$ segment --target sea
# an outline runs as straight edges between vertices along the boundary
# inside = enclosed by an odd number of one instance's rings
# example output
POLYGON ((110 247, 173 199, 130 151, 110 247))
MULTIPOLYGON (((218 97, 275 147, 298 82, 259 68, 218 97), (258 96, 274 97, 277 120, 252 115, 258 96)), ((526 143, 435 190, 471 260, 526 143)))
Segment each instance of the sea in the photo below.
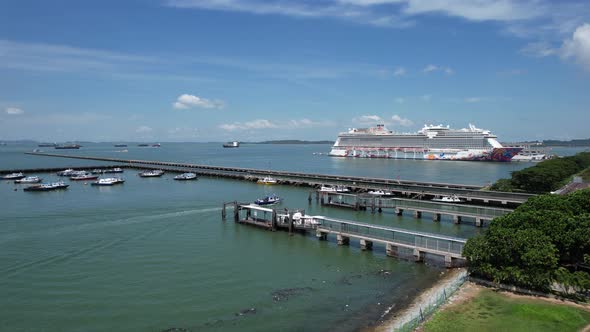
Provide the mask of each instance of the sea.
MULTIPOLYGON (((382 247, 376 246, 373 251, 362 251, 354 240, 350 246, 338 246, 333 239, 318 241, 315 236, 268 231, 221 220, 221 203, 234 200, 246 202, 274 193, 285 199, 277 208, 305 209, 308 213, 426 232, 469 238, 483 231, 470 224, 456 225, 446 218, 437 224, 429 218, 415 219, 410 215, 398 216, 391 212, 375 213, 323 207, 307 200, 311 188, 280 185, 271 186, 236 180, 202 177, 197 181, 175 182, 171 173, 159 178, 139 178, 136 170, 127 169, 122 175, 127 182, 114 187, 95 187, 83 182, 71 182, 67 190, 41 193, 25 192, 11 181, 0 181, 0 331, 200 331, 354 331, 377 324, 386 314, 401 309, 420 292, 436 284, 446 270, 436 263, 418 263, 387 257, 382 247)), ((486 185, 532 163, 506 163, 332 158, 326 155, 330 145, 282 145, 244 144, 236 149, 223 149, 219 143, 162 143, 161 148, 141 147, 130 143, 128 147, 114 147, 112 143, 84 143, 80 150, 58 150, 39 148, 47 152, 119 158, 186 162, 213 165, 411 180, 486 185)), ((0 147, 0 169, 65 168, 72 166, 100 166, 105 162, 25 155, 37 145, 13 143, 0 147)), ((555 148, 553 152, 560 155, 570 155, 584 149, 555 148)), ((37 173, 47 182, 60 180, 55 174, 37 173)))

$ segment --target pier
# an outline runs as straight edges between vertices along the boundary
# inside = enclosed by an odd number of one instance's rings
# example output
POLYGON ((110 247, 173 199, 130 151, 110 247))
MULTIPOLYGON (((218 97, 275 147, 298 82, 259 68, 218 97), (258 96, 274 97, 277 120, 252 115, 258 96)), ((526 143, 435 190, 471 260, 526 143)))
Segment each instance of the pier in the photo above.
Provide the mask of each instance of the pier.
POLYGON ((422 218, 424 212, 431 214, 433 221, 439 222, 442 215, 447 215, 452 217, 454 223, 459 224, 465 218, 469 218, 474 219, 475 225, 479 227, 484 226, 484 222, 489 222, 493 219, 514 211, 510 209, 487 206, 479 206, 424 200, 377 196, 365 194, 358 194, 316 191, 316 201, 319 201, 321 205, 348 208, 356 210, 369 210, 373 213, 377 212, 381 212, 386 209, 394 210, 397 215, 401 215, 406 211, 411 211, 416 219, 422 218))
POLYGON ((300 210, 291 211, 287 209, 282 213, 274 209, 259 206, 252 204, 243 204, 236 202, 232 202, 223 204, 222 219, 226 219, 228 206, 233 207, 233 218, 236 223, 250 225, 273 231, 282 229, 291 232, 297 231, 302 232, 315 232, 316 237, 320 240, 327 240, 328 236, 335 236, 338 245, 349 245, 351 239, 358 240, 361 250, 372 250, 374 244, 381 244, 385 246, 385 251, 388 256, 400 258, 406 256, 417 262, 423 262, 427 254, 444 258, 445 266, 452 267, 463 265, 466 259, 461 255, 467 239, 451 237, 428 233, 411 231, 398 228, 381 226, 320 216, 307 216, 300 210))
POLYGON ((470 203, 489 205, 501 205, 515 207, 521 204, 534 194, 489 191, 483 190, 481 186, 460 184, 410 181, 378 178, 305 173, 285 171, 275 171, 259 169, 216 166, 196 164, 161 161, 137 160, 47 153, 26 153, 32 155, 102 161, 125 164, 129 167, 159 169, 176 172, 193 172, 203 176, 224 177, 245 180, 254 181, 267 176, 271 176, 276 179, 279 184, 306 186, 317 188, 322 185, 342 185, 348 187, 357 192, 364 192, 370 190, 382 190, 391 192, 398 196, 409 198, 416 198, 429 199, 439 196, 445 196, 454 195, 470 203))

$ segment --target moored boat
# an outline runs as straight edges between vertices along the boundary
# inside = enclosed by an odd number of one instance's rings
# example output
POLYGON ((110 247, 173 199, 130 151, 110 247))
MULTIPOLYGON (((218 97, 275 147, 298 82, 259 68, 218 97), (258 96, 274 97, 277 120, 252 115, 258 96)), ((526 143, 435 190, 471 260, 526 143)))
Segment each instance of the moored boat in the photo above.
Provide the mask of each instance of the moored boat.
POLYGON ((38 184, 27 187, 22 190, 27 191, 48 191, 61 189, 65 189, 69 187, 69 185, 64 183, 65 182, 56 182, 54 183, 42 184, 38 184))
POLYGON ((102 172, 104 173, 122 173, 124 172, 122 168, 117 167, 112 169, 107 169, 102 172))
POLYGON ((174 180, 178 180, 182 181, 185 180, 195 180, 197 179, 197 175, 194 173, 192 173, 188 172, 190 173, 185 173, 175 176, 174 175, 174 180))
POLYGON ((144 171, 139 173, 138 175, 141 177, 161 177, 164 173, 164 171, 162 170, 147 170, 149 171, 144 171))
POLYGON ((114 144, 114 147, 126 147, 129 145, 125 144, 114 144))
POLYGON ((98 175, 86 172, 80 172, 70 176, 70 180, 77 181, 90 180, 94 180, 98 178, 98 175))
POLYGON ((368 191, 367 194, 377 196, 391 196, 392 194, 391 192, 387 192, 382 190, 370 190, 372 191, 368 191))
POLYGON ((257 199, 255 202, 256 205, 271 205, 279 203, 282 199, 276 195, 273 194, 260 199, 257 199))
POLYGON ((453 195, 447 196, 436 197, 431 200, 433 201, 448 203, 462 203, 463 201, 454 194, 453 195))
POLYGON ((76 172, 76 171, 70 168, 62 171, 57 172, 58 177, 59 176, 63 176, 67 177, 72 175, 72 174, 76 172))
POLYGON ((91 185, 96 186, 111 186, 117 184, 121 184, 125 182, 125 180, 121 178, 115 177, 111 178, 101 178, 96 181, 91 183, 91 185))
POLYGON ((25 175, 21 172, 17 172, 19 173, 13 173, 2 176, 1 179, 8 180, 16 180, 20 179, 25 178, 25 175))
POLYGON ((269 176, 267 176, 263 178, 258 180, 257 183, 262 184, 268 185, 272 185, 277 183, 277 180, 269 176))
POLYGON ((57 145, 53 147, 56 149, 78 149, 82 146, 78 144, 61 144, 63 145, 57 145))
POLYGON ((38 183, 42 181, 42 178, 41 178, 37 176, 30 176, 28 177, 27 177, 20 179, 14 181, 15 184, 25 184, 38 183))
POLYGON ((350 191, 350 189, 348 187, 340 185, 336 186, 334 186, 322 185, 320 189, 321 192, 332 192, 345 193, 350 191))
POLYGON ((226 148, 238 148, 240 145, 241 144, 237 141, 230 141, 232 142, 227 142, 223 144, 223 147, 226 148))

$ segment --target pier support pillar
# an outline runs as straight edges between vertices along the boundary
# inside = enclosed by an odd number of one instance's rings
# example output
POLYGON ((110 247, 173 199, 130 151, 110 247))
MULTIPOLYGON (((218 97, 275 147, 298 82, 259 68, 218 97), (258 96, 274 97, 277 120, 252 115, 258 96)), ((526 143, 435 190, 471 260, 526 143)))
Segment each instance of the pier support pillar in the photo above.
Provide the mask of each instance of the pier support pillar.
POLYGON ((422 217, 422 212, 420 211, 416 211, 418 210, 414 211, 413 216, 414 214, 414 218, 419 219, 422 217))
POLYGON ((397 208, 395 208, 395 211, 396 215, 400 216, 403 215, 403 209, 397 208))
POLYGON ((388 243, 386 245, 386 255, 392 257, 398 257, 398 247, 392 244, 388 243))
POLYGON ((322 192, 320 195, 320 202, 321 206, 324 206, 325 204, 324 199, 324 195, 322 192))
POLYGON ((360 249, 363 250, 372 250, 373 244, 373 243, 374 242, 363 239, 360 239, 360 249))
POLYGON ((424 259, 424 252, 422 252, 418 249, 414 249, 413 254, 415 263, 416 262, 422 262, 424 259))
POLYGON ((475 221, 475 226, 478 227, 482 227, 484 223, 484 220, 481 218, 476 218, 475 221))
POLYGON ((316 232, 316 236, 319 240, 323 241, 327 240, 327 237, 328 233, 319 231, 318 229, 316 232))
POLYGON ((461 216, 455 215, 453 215, 453 220, 454 224, 460 224, 461 222, 461 218, 462 220, 461 216))
POLYGON ((234 202, 233 205, 234 218, 234 222, 239 222, 239 207, 237 202, 234 202))
POLYGON ((311 205, 312 203, 312 193, 310 190, 308 198, 308 205, 311 205))
POLYGON ((439 213, 433 213, 432 218, 432 220, 436 222, 440 222, 441 218, 441 214, 439 213))
POLYGON ((338 245, 349 245, 350 238, 346 236, 340 235, 342 234, 337 234, 337 241, 338 245))
POLYGON ((445 267, 450 268, 454 267, 453 266, 454 260, 452 256, 445 256, 445 267))

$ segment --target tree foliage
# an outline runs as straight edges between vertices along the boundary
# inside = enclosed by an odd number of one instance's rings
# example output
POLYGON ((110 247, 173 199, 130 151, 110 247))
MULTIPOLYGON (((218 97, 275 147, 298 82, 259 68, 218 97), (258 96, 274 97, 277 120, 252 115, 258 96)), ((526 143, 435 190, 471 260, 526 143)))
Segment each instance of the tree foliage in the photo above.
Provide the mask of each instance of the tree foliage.
POLYGON ((501 179, 491 186, 491 190, 506 191, 522 191, 536 193, 545 193, 556 190, 563 185, 565 181, 573 175, 582 171, 590 166, 590 152, 582 152, 575 155, 561 158, 546 160, 534 166, 513 172, 510 179, 501 179))
POLYGON ((552 283, 556 281, 566 286, 586 291, 590 289, 590 276, 585 269, 590 255, 590 188, 564 196, 546 194, 532 198, 513 212, 495 219, 485 233, 468 240, 463 253, 467 259, 470 271, 475 274, 499 282, 509 283, 533 289, 548 290, 552 283))

